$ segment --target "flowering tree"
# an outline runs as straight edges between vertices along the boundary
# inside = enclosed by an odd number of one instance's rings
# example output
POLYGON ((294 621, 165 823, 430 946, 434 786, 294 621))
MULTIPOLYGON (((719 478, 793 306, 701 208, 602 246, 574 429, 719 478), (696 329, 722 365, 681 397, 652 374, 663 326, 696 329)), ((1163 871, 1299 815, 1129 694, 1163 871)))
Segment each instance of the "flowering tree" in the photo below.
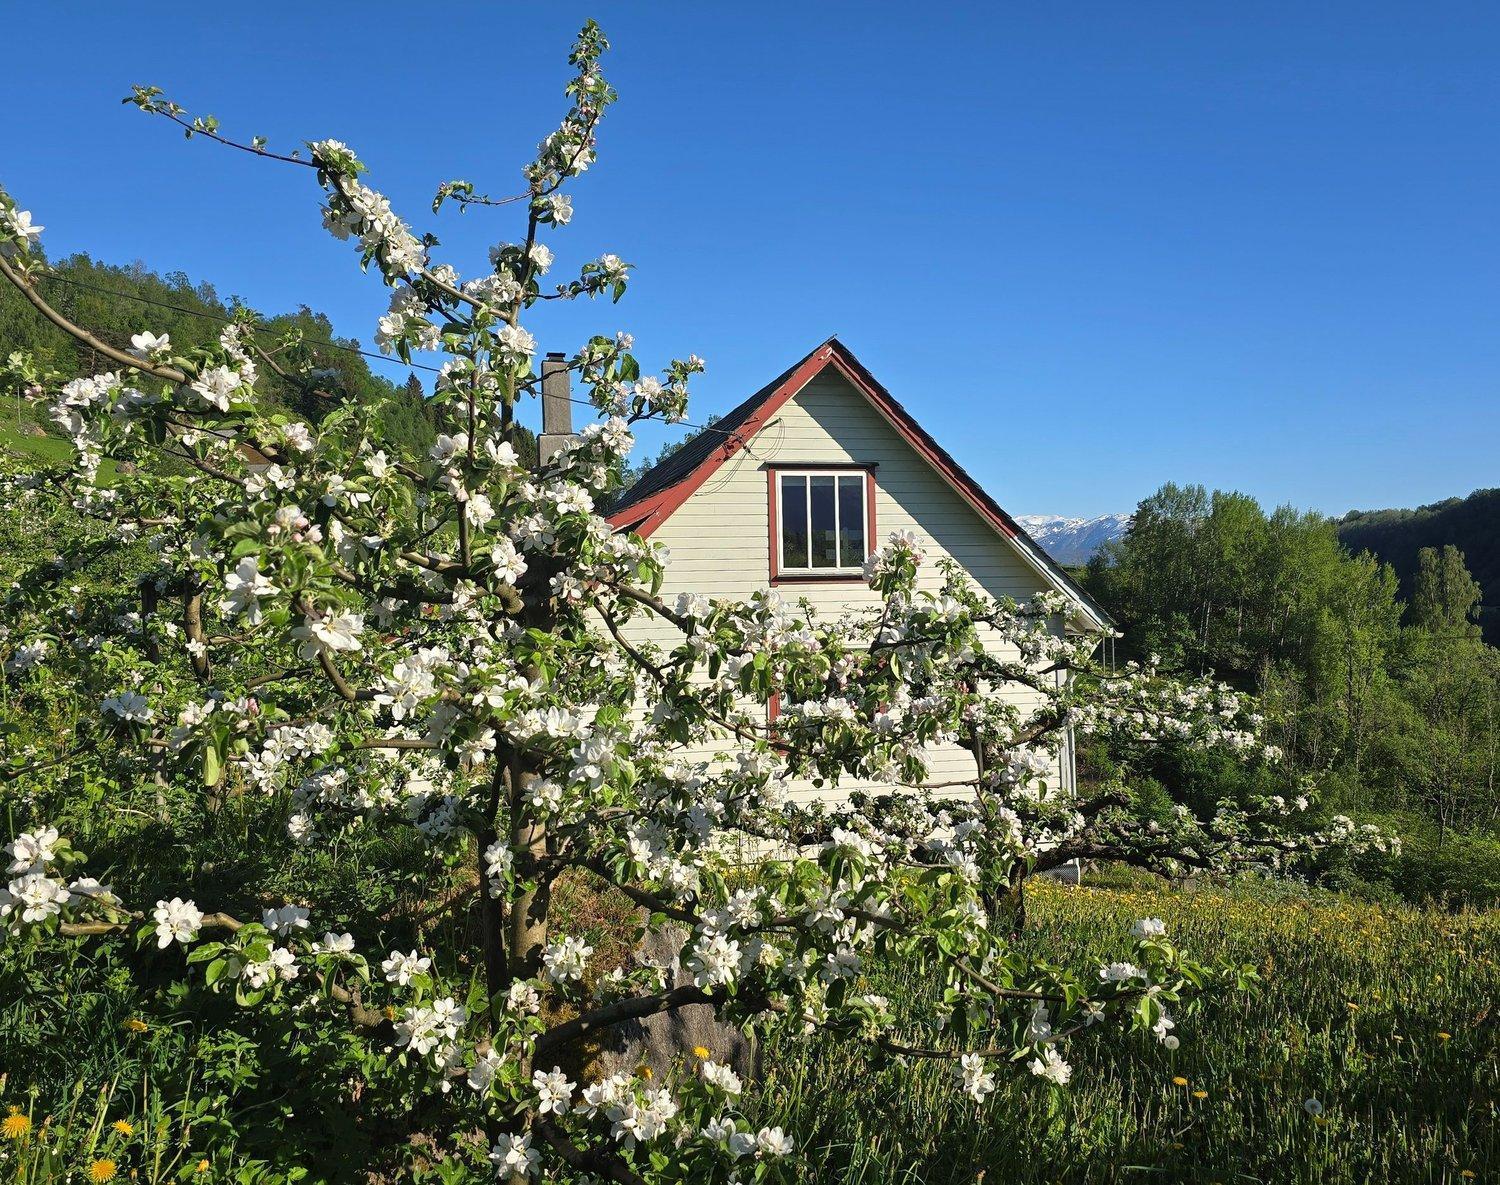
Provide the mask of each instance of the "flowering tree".
MULTIPOLYGON (((1168 871, 1283 865, 1333 840, 1370 841, 1344 826, 1316 835, 1287 825, 1302 803, 1225 804, 1214 818, 1142 823, 1116 788, 1064 799, 1046 781, 1066 729, 1232 747, 1266 761, 1249 704, 1222 687, 1178 685, 1147 667, 1112 676, 1090 665, 1091 644, 1058 629, 1065 604, 1051 593, 1024 605, 989 600, 952 569, 924 582, 917 540, 893 535, 866 566, 881 609, 827 623, 769 593, 741 603, 659 595, 665 558, 653 544, 612 530, 595 506, 617 488, 636 422, 683 420, 695 356, 644 376, 628 336, 592 338, 567 363, 599 417, 535 471, 521 467, 517 405, 538 393, 534 339, 522 320, 552 301, 623 295, 630 266, 606 254, 555 286, 543 237, 572 218, 568 183, 594 163, 597 125, 615 96, 598 69, 605 38, 590 23, 572 50, 571 110, 525 170, 525 193, 497 200, 450 181, 435 200, 524 212, 522 241, 495 246, 484 274, 464 280, 366 182, 351 148, 326 139, 288 156, 234 141, 146 87, 133 101, 195 134, 312 172, 323 192, 323 221, 393 293, 375 339, 385 353, 446 355, 432 400, 443 427, 428 457, 388 451, 380 404, 340 403, 315 427, 265 408, 255 390, 265 368, 318 394, 327 376, 287 369, 249 321, 227 326, 216 349, 183 354, 149 331, 124 344, 99 341, 47 304, 31 215, 0 193, 0 271, 47 317, 109 360, 109 372, 59 381, 14 358, 12 375, 51 401, 51 416, 77 448, 67 496, 112 539, 147 539, 155 560, 147 576, 82 604, 61 578, 10 590, 0 645, 15 712, 36 714, 61 689, 98 714, 87 728, 34 730, 7 770, 32 815, 9 844, 0 911, 7 946, 134 940, 176 959, 193 990, 232 994, 245 1009, 284 1009, 363 1032, 367 1049, 445 1101, 451 1179, 490 1163, 503 1180, 759 1180, 783 1173, 793 1136, 748 1123, 735 1071, 701 1055, 666 1082, 627 1074, 572 1082, 578 1047, 629 1021, 704 1003, 735 1024, 817 1029, 889 1054, 953 1061, 955 1085, 981 1103, 1010 1068, 1065 1086, 1067 1042, 1086 1031, 1139 1030, 1175 1046, 1174 1015, 1208 984, 1244 982, 1249 972, 1191 962, 1153 919, 1142 919, 1115 964, 1077 969, 1021 958, 988 907, 1029 872, 1080 857, 1121 859, 1168 871), (45 813, 86 781, 107 795, 146 782, 207 802, 259 794, 285 805, 283 844, 310 845, 372 828, 420 841, 436 867, 466 869, 478 889, 469 948, 371 949, 327 926, 333 903, 286 904, 238 917, 182 892, 151 904, 78 874, 83 860, 45 813), (594 969, 588 944, 554 926, 553 887, 583 869, 684 935, 681 987, 661 967, 594 969), (900 793, 823 812, 793 812, 780 793, 792 777, 877 780, 900 793), (932 998, 897 1004, 864 990, 864 971, 884 958, 927 969, 932 998), (973 752, 976 776, 962 785, 926 783, 924 748, 954 739, 973 752), (748 838, 775 857, 737 876, 726 854, 748 838), (675 627, 675 646, 643 641, 646 619, 675 627), (1017 681, 1036 691, 1025 710, 993 693, 1017 681), (775 694, 786 706, 771 730, 762 707, 775 694)), ((44 498, 46 478, 11 483, 15 498, 44 498)))

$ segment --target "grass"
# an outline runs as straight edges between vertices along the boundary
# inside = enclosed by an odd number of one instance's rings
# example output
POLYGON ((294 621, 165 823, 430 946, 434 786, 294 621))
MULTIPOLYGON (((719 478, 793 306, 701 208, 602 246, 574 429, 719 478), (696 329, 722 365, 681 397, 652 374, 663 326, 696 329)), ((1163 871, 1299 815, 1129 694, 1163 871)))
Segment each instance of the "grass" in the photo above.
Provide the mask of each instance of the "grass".
POLYGON ((25 457, 39 460, 48 464, 62 464, 68 461, 74 451, 69 442, 60 437, 47 435, 31 435, 25 430, 32 426, 28 421, 18 425, 13 416, 6 416, 0 423, 0 448, 25 457))
MULTIPOLYGON (((73 445, 67 440, 57 435, 33 435, 36 423, 28 419, 17 420, 16 414, 12 413, 0 415, 0 451, 31 461, 38 461, 47 466, 64 466, 70 463, 74 455, 73 445)), ((115 481, 116 463, 106 458, 101 464, 99 480, 102 485, 110 485, 115 481)))
MULTIPOLYGON (((764 1050, 762 1077, 746 1104, 757 1123, 782 1125, 799 1140, 798 1181, 846 1185, 1018 1185, 1109 1182, 1319 1183, 1500 1181, 1500 983, 1500 911, 1451 913, 1261 885, 1177 890, 1120 877, 1077 890, 1044 882, 1030 889, 1023 946, 1078 967, 1121 957, 1132 921, 1158 915, 1193 954, 1255 963, 1265 980, 1257 994, 1220 996, 1180 1021, 1177 1052, 1137 1037, 1074 1040, 1067 1052, 1075 1077, 1066 1092, 1053 1093, 1023 1071, 1000 1075, 1000 1090, 980 1109, 957 1093, 948 1067, 874 1062, 843 1045, 777 1037, 764 1050), (1325 1107, 1321 1123, 1302 1108, 1309 1097, 1325 1107)), ((144 1132, 179 1114, 177 1101, 153 1118, 158 1091, 198 1066, 244 1061, 254 1082, 212 1086, 222 1143, 207 1149, 203 1115, 194 1111, 195 1139, 163 1138, 151 1147, 177 1170, 211 1154, 217 1169, 267 1156, 259 1129, 284 1084, 273 1060, 215 1049, 205 1061, 189 1060, 189 1047, 213 1033, 214 1021, 178 1030, 169 1010, 158 1019, 116 970, 100 966, 93 1008, 73 1015, 20 994, 0 1007, 0 1048, 28 1046, 9 1086, 0 1078, 0 1103, 23 1107, 41 1129, 48 1114, 77 1114, 64 1149, 69 1166, 109 1154, 151 1179, 144 1143, 94 1150, 101 1130, 87 1101, 105 1084, 113 1084, 108 1119, 130 1114, 144 1132), (125 1021, 140 1014, 152 1022, 152 1044, 128 1032, 125 1021), (129 1098, 131 1081, 153 1090, 150 1100, 129 1098)), ((601 965, 621 960, 634 913, 625 903, 589 882, 567 883, 558 893, 561 924, 598 945, 601 965)), ((278 1156, 331 1173, 324 1150, 332 1117, 311 1107, 277 1129, 278 1156)), ((907 969, 887 968, 872 976, 869 989, 916 999, 927 993, 907 969)), ((0 1179, 19 1180, 18 1147, 0 1141, 0 1179)), ((64 982, 94 981, 77 968, 52 968, 64 982)), ((60 1179, 42 1166, 31 1156, 31 1180, 60 1179)))
MULTIPOLYGON (((1266 981, 1255 995, 1217 998, 1180 1025, 1182 1047, 1173 1054, 1142 1040, 1076 1040, 1067 1054, 1076 1069, 1070 1090, 1055 1097, 1024 1073, 1011 1075, 982 1109, 959 1097, 946 1067, 871 1063, 837 1047, 768 1047, 760 1118, 799 1132, 808 1156, 805 1180, 869 1185, 1038 1182, 1457 1182, 1500 1178, 1500 1066, 1497 1061, 1500 984, 1500 914, 1453 914, 1257 888, 1187 891, 1123 884, 1079 889, 1048 885, 1032 890, 1025 943, 1077 964, 1119 957, 1127 927, 1139 916, 1161 916, 1188 950, 1257 964, 1266 981), (1303 1109, 1310 1097, 1326 1108, 1320 1122, 1303 1109)), ((914 986, 893 969, 876 990, 911 992, 914 986)))

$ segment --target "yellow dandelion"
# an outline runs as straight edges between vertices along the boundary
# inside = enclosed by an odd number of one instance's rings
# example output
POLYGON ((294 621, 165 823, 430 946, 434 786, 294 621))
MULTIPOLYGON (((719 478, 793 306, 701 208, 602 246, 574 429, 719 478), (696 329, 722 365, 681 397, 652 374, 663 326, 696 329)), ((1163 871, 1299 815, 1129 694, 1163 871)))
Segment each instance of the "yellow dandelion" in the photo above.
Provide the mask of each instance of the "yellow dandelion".
POLYGON ((1180 1087, 1186 1087, 1188 1084, 1188 1078, 1181 1076, 1174 1076, 1172 1080, 1173 1084, 1180 1087))
POLYGON ((1447 1041, 1451 1039, 1451 1033, 1440 1031, 1436 1035, 1440 1041, 1447 1041))
POLYGON ((113 1129, 119 1134, 128 1138, 133 1135, 135 1130, 133 1124, 126 1120, 122 1119, 115 1121, 112 1125, 113 1129))
POLYGON ((1360 1010, 1360 1005, 1353 1002, 1348 1002, 1346 1006, 1351 1012, 1360 1010))
POLYGON ((149 1031, 149 1024, 138 1018, 132 1017, 124 1022, 124 1027, 127 1031, 138 1034, 149 1031))
POLYGON ((202 1158, 197 1163, 195 1167, 195 1172, 200 1174, 210 1172, 211 1165, 210 1161, 206 1158, 202 1158))
POLYGON ((1461 1171, 1460 1176, 1465 1179, 1475 1179, 1476 1173, 1472 1170, 1466 1169, 1461 1171))
POLYGON ((12 1108, 10 1113, 0 1124, 0 1134, 9 1139, 19 1140, 25 1137, 30 1131, 32 1127, 32 1122, 29 1116, 20 1113, 18 1108, 12 1108))
POLYGON ((637 1075, 645 1080, 650 1081, 654 1076, 651 1066, 642 1064, 637 1070, 637 1075))
POLYGON ((712 1056, 710 1051, 706 1046, 698 1045, 693 1048, 691 1052, 696 1057, 701 1060, 707 1060, 712 1056))
POLYGON ((1200 1089, 1192 1092, 1192 1097, 1201 1100, 1208 1098, 1208 1092, 1200 1089))
POLYGON ((92 1161, 88 1170, 89 1180, 96 1183, 108 1182, 114 1179, 117 1173, 117 1163, 112 1159, 105 1158, 92 1161))

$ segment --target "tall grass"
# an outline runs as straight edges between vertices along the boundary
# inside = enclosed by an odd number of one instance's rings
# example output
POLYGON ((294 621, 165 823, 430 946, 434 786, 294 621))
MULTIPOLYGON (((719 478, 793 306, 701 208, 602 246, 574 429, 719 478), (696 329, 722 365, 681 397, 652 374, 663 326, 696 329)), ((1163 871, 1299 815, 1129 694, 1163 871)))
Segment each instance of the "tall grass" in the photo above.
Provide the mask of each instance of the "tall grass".
MULTIPOLYGON (((993 1099, 978 1108, 955 1091, 949 1067, 872 1062, 831 1044, 768 1047, 760 1118, 800 1132, 809 1156, 805 1180, 868 1185, 1036 1182, 1441 1182, 1500 1178, 1500 1041, 1500 914, 1453 914, 1256 889, 1182 891, 1130 886, 1074 889, 1049 885, 1032 891, 1025 943, 1081 965, 1119 957, 1127 928, 1138 916, 1161 916, 1188 949, 1257 964, 1266 981, 1257 994, 1219 997, 1180 1024, 1181 1046, 1175 1053, 1140 1039, 1072 1041, 1073 1085, 1056 1097, 1023 1072, 1006 1076, 993 1099), (1310 1097, 1324 1105, 1321 1120, 1303 1108, 1310 1097)), ((900 969, 887 969, 876 987, 893 995, 915 988, 900 969)))

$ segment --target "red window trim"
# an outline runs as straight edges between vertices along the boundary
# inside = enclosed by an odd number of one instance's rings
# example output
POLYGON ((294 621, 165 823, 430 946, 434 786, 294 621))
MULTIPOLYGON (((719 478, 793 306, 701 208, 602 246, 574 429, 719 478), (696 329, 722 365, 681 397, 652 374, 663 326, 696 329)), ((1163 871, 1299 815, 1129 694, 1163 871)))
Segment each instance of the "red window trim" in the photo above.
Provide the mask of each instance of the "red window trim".
POLYGON ((838 471, 865 472, 866 540, 866 556, 874 547, 877 534, 877 517, 875 472, 879 462, 815 463, 774 462, 766 465, 768 519, 768 576, 771 587, 789 584, 831 584, 864 583, 864 575, 857 573, 833 573, 826 575, 801 572, 783 575, 779 568, 778 509, 778 473, 785 471, 838 471))

